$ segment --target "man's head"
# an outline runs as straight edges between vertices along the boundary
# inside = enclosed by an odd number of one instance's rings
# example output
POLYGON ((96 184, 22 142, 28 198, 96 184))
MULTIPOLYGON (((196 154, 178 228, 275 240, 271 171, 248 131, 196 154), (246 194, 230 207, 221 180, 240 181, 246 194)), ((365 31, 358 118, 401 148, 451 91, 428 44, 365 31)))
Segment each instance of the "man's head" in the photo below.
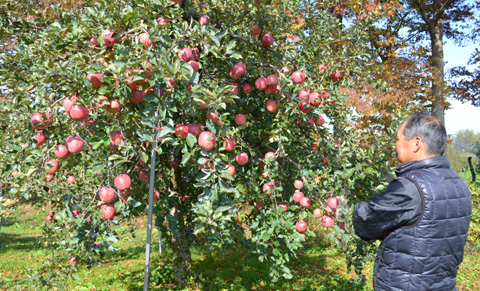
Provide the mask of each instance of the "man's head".
POLYGON ((439 156, 443 154, 446 148, 447 138, 445 127, 436 119, 426 112, 419 112, 412 115, 403 121, 398 130, 396 148, 397 158, 400 164, 404 164, 409 162, 422 160, 430 157, 439 156))

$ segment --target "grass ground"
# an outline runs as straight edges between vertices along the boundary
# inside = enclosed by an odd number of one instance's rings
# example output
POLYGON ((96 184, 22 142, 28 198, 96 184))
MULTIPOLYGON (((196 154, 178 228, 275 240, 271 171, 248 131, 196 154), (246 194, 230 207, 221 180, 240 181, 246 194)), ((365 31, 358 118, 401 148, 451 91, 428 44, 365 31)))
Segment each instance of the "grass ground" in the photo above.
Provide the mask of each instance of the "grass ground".
MULTIPOLYGON (((135 239, 130 240, 125 237, 117 244, 122 250, 108 254, 101 265, 96 265, 89 269, 80 263, 76 273, 81 281, 77 281, 71 278, 67 280, 63 276, 55 277, 55 272, 61 270, 68 273, 74 268, 67 263, 68 256, 64 256, 60 261, 56 260, 57 256, 62 256, 61 252, 44 249, 44 243, 41 239, 41 228, 45 222, 44 213, 27 206, 20 206, 17 210, 17 216, 3 224, 0 230, 0 290, 63 290, 62 285, 68 290, 142 290, 145 253, 145 227, 137 227, 135 239), (41 279, 50 280, 53 284, 47 287, 40 287, 41 279), (49 265, 42 266, 43 261, 50 261, 49 265), (40 272, 40 268, 51 272, 40 272)), ((190 290, 363 290, 372 290, 371 283, 372 263, 368 265, 365 273, 368 279, 367 286, 361 287, 349 281, 353 276, 346 273, 346 266, 342 256, 334 249, 324 243, 304 250, 297 261, 292 262, 291 267, 295 275, 295 279, 271 283, 268 274, 268 266, 263 265, 248 255, 246 250, 240 248, 219 252, 207 252, 202 249, 194 248, 192 254, 195 268, 198 278, 190 283, 190 290)), ((151 279, 156 283, 150 285, 150 290, 175 290, 173 272, 169 264, 170 254, 168 250, 159 255, 158 235, 154 231, 151 260, 151 279)), ((480 247, 471 241, 467 246, 465 257, 458 275, 458 290, 480 290, 480 247)), ((143 225, 140 220, 137 226, 143 225)))

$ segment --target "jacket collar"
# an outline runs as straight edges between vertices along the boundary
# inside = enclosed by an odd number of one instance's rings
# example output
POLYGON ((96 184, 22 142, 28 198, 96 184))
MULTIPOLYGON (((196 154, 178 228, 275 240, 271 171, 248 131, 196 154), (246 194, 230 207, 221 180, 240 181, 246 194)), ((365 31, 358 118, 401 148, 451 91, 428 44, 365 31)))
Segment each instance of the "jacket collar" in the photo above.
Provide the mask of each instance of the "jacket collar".
POLYGON ((418 169, 435 168, 450 168, 450 163, 447 156, 436 156, 419 161, 415 161, 407 163, 398 167, 395 171, 396 175, 400 176, 405 173, 408 172, 418 169))

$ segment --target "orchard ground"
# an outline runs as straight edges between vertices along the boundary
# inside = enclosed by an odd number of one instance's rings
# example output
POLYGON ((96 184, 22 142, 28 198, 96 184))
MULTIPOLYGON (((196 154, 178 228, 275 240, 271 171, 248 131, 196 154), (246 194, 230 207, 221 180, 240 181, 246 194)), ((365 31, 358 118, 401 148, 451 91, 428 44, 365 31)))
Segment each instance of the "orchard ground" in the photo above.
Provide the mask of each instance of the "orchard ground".
MULTIPOLYGON (((0 231, 0 290, 32 290, 34 286, 41 290, 62 290, 62 286, 69 290, 140 290, 143 286, 143 277, 146 228, 146 217, 140 217, 133 222, 118 230, 122 239, 113 245, 120 247, 121 251, 107 253, 103 263, 87 269, 82 260, 75 267, 67 264, 65 258, 69 256, 65 252, 46 248, 48 241, 42 241, 42 228, 45 223, 45 210, 25 205, 18 205, 14 216, 3 222, 0 231), (79 269, 72 275, 78 275, 79 282, 72 278, 65 282, 65 277, 55 275, 56 271, 69 272, 75 268, 79 269), (127 228, 135 228, 135 238, 130 237, 127 228), (49 280, 49 286, 41 286, 41 280, 49 280), (50 264, 42 266, 43 261, 50 261, 50 264)), ((191 280, 185 290, 372 290, 372 280, 373 262, 369 262, 364 272, 367 277, 367 284, 363 287, 348 281, 356 275, 346 273, 346 263, 344 258, 335 248, 330 245, 325 237, 326 230, 318 219, 313 228, 319 236, 308 240, 297 261, 293 260, 290 266, 296 277, 292 280, 281 280, 275 283, 270 282, 268 266, 260 263, 257 259, 248 255, 248 250, 241 247, 225 251, 221 250, 211 251, 206 248, 193 248, 193 259, 196 272, 199 276, 196 281, 191 280)), ((458 274, 458 290, 478 290, 480 283, 480 242, 473 239, 479 235, 480 217, 478 209, 478 193, 475 192, 477 214, 473 216, 469 241, 466 248, 465 257, 458 274)), ((150 290, 175 290, 174 276, 171 264, 164 264, 171 261, 171 250, 164 248, 159 256, 158 234, 154 229, 151 260, 150 290)))

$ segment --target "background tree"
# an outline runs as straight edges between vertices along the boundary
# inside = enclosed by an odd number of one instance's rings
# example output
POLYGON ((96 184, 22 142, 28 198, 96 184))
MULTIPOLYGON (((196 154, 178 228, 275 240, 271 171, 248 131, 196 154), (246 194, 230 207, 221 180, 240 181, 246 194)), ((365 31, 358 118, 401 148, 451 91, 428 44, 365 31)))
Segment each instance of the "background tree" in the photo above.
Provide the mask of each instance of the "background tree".
MULTIPOLYGON (((469 102, 475 106, 480 106, 478 95, 479 95, 480 73, 479 67, 480 59, 480 52, 477 47, 472 53, 468 62, 468 66, 456 66, 450 69, 449 73, 452 89, 452 97, 463 102, 469 102)), ((477 0, 475 3, 475 9, 473 14, 469 21, 470 27, 463 28, 468 32, 470 42, 466 41, 462 43, 464 45, 473 43, 474 44, 478 43, 480 32, 480 19, 478 14, 480 10, 480 4, 477 0)))
POLYGON ((409 0, 402 5, 405 10, 413 12, 420 17, 413 17, 408 24, 409 31, 408 32, 409 36, 417 36, 411 40, 415 43, 419 43, 423 46, 422 40, 429 40, 430 61, 433 70, 431 71, 433 79, 431 84, 432 92, 432 114, 444 125, 444 114, 446 98, 445 88, 444 63, 444 55, 443 50, 444 36, 452 39, 458 42, 463 42, 471 36, 464 30, 464 26, 468 24, 465 20, 473 15, 474 4, 464 0, 447 0, 437 1, 409 0))

